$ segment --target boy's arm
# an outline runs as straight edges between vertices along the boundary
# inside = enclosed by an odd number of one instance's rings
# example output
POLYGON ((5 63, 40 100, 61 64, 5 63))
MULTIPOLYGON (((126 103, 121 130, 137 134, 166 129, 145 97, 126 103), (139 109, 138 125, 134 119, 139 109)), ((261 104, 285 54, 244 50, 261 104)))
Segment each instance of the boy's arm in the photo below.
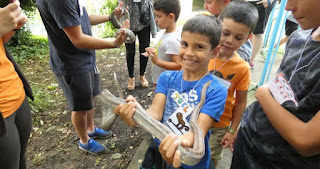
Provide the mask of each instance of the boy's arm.
POLYGON ((311 156, 320 153, 320 126, 319 128, 320 120, 320 110, 310 121, 306 123, 302 121, 295 116, 280 105, 273 97, 270 93, 269 89, 267 85, 263 85, 257 89, 255 96, 262 107, 271 124, 288 143, 300 154, 304 156, 311 156))
POLYGON ((159 59, 158 58, 157 56, 153 57, 151 57, 152 62, 162 68, 168 70, 180 70, 182 66, 181 64, 180 57, 179 55, 171 55, 172 62, 159 59))
POLYGON ((230 147, 233 145, 231 145, 234 141, 236 137, 235 133, 231 133, 232 131, 236 132, 240 123, 243 111, 244 111, 247 103, 247 90, 237 90, 236 92, 236 96, 235 105, 233 110, 232 121, 230 128, 224 136, 221 142, 223 148, 228 147, 232 148, 230 147))
POLYGON ((154 98, 150 107, 146 110, 148 114, 152 116, 155 119, 159 121, 162 119, 165 105, 166 99, 166 95, 165 95, 162 93, 157 93, 154 98))
POLYGON ((180 57, 179 55, 171 54, 171 60, 173 61, 167 61, 159 59, 158 60, 158 56, 156 54, 156 49, 152 47, 147 47, 145 50, 147 51, 141 55, 144 55, 146 57, 150 57, 153 63, 162 68, 168 70, 180 70, 182 66, 181 64, 180 57))
MULTIPOLYGON (((139 104, 134 98, 134 97, 130 95, 126 98, 127 104, 121 104, 119 105, 113 110, 114 114, 119 115, 124 122, 128 125, 130 126, 134 126, 137 125, 135 121, 133 121, 133 116, 135 112, 136 105, 139 104)), ((166 95, 165 95, 161 93, 157 93, 154 98, 152 103, 150 107, 146 110, 148 114, 154 118, 155 119, 159 121, 162 119, 163 112, 166 99, 166 95)))

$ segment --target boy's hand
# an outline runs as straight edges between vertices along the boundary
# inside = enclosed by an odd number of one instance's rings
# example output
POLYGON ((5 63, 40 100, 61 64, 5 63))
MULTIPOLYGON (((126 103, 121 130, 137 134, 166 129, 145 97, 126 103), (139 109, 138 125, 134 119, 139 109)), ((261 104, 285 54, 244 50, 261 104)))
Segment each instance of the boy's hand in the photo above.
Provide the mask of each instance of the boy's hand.
POLYGON ((234 150, 234 146, 238 132, 238 130, 237 130, 234 135, 234 138, 230 144, 230 146, 229 146, 231 151, 233 152, 234 150))
POLYGON ((181 156, 181 154, 180 150, 177 150, 177 148, 181 142, 178 139, 177 135, 176 135, 172 133, 168 135, 161 141, 161 143, 159 147, 159 152, 160 152, 162 157, 168 164, 172 164, 173 166, 173 167, 177 168, 181 166, 180 160, 181 156))
POLYGON ((177 168, 181 166, 180 157, 181 159, 181 154, 180 150, 176 150, 179 145, 180 144, 185 147, 192 147, 193 145, 194 136, 193 132, 190 132, 178 137, 176 137, 178 136, 172 133, 166 136, 161 142, 160 147, 159 145, 159 150, 161 154, 163 159, 169 164, 171 164, 174 166, 173 167, 177 168))
POLYGON ((221 145, 223 148, 230 147, 231 150, 231 146, 235 139, 235 136, 229 132, 226 132, 224 136, 221 141, 221 145))
POLYGON ((136 101, 133 96, 130 95, 126 98, 127 104, 121 104, 114 108, 116 109, 113 110, 114 114, 115 114, 120 116, 123 122, 124 121, 127 125, 131 126, 135 126, 138 124, 134 121, 133 120, 133 116, 136 110, 137 109, 135 109, 138 103, 136 101))
POLYGON ((158 59, 157 55, 156 54, 156 49, 152 47, 148 47, 144 49, 147 51, 141 54, 146 57, 150 57, 153 63, 156 64, 158 59))

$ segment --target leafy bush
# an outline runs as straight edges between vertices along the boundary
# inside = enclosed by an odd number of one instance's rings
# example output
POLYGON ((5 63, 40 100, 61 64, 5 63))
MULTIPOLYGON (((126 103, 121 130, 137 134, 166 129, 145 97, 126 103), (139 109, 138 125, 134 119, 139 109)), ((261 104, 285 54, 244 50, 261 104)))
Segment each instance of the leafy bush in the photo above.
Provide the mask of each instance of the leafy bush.
POLYGON ((49 52, 48 42, 47 38, 42 37, 38 37, 34 35, 31 34, 30 30, 24 29, 22 30, 17 32, 15 36, 14 37, 16 38, 12 38, 7 45, 11 53, 19 63, 23 63, 27 58, 42 58, 47 56, 49 52))

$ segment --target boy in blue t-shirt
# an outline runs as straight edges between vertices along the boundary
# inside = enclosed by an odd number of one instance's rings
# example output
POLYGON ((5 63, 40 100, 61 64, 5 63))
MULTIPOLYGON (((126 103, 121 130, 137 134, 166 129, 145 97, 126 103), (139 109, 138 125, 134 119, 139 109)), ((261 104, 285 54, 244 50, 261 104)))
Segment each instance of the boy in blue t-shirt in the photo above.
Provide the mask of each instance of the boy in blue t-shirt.
MULTIPOLYGON (((221 32, 221 26, 220 21, 213 16, 203 15, 197 15, 186 22, 182 30, 181 43, 179 55, 182 63, 182 71, 167 71, 161 74, 156 89, 156 94, 150 107, 147 111, 147 113, 164 124, 172 130, 177 135, 171 134, 167 135, 162 141, 156 139, 151 144, 147 152, 145 160, 142 164, 141 168, 156 168, 159 164, 163 166, 163 159, 165 168, 183 168, 206 169, 210 168, 210 151, 208 141, 210 134, 209 130, 214 122, 218 121, 223 111, 227 94, 227 90, 217 81, 213 75, 209 73, 207 68, 210 59, 214 57, 219 51, 217 47, 219 43, 221 32), (177 123, 177 115, 182 108, 174 99, 173 94, 177 94, 182 97, 189 107, 194 108, 199 103, 202 87, 208 81, 212 81, 206 92, 206 100, 200 111, 198 122, 203 132, 205 140, 205 153, 201 161, 194 166, 189 166, 181 163, 180 158, 181 152, 177 148, 179 144, 186 147, 193 147, 194 137, 193 132, 187 132, 185 128, 175 126, 188 126, 190 118, 190 111, 182 113, 183 125, 182 122, 177 123), (148 157, 148 153, 154 154, 148 157)), ((136 125, 132 118, 137 103, 131 95, 127 99, 128 104, 119 105, 114 109, 114 113, 120 115, 122 120, 127 124, 131 126, 136 125)))

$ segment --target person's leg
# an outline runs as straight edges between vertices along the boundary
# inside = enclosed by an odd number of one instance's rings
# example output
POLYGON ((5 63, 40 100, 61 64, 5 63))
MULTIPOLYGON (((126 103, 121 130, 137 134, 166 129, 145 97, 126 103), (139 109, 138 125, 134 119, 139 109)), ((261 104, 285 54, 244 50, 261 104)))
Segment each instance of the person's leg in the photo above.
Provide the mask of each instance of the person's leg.
POLYGON ((87 143, 90 138, 89 137, 87 133, 87 111, 72 111, 71 119, 73 126, 77 133, 80 139, 80 142, 84 144, 85 143, 87 143))
POLYGON ((252 46, 252 52, 250 61, 249 65, 250 63, 251 68, 254 68, 254 66, 253 62, 256 57, 262 48, 264 39, 264 32, 266 25, 268 21, 269 16, 273 8, 277 1, 275 0, 270 6, 266 8, 261 4, 256 4, 256 2, 252 2, 253 5, 257 8, 259 15, 259 17, 258 22, 254 31, 253 32, 253 37, 251 38, 252 46))
MULTIPOLYGON (((100 93, 100 88, 96 91, 93 90, 94 84, 94 76, 96 71, 96 68, 85 73, 73 75, 57 75, 57 79, 60 85, 63 90, 69 104, 69 106, 72 111, 71 120, 74 127, 80 139, 79 146, 80 149, 87 151, 91 153, 99 153, 104 151, 105 147, 99 143, 91 139, 88 134, 88 115, 93 118, 93 116, 89 113, 93 111, 93 98, 94 92, 100 93)), ((89 119, 89 126, 90 124, 89 130, 94 128, 93 119, 89 119)))
MULTIPOLYGON (((137 42, 132 42, 134 43, 125 43, 126 49, 126 57, 127 67, 129 75, 128 88, 128 90, 134 90, 135 88, 134 71, 134 66, 135 50, 135 43, 137 42)), ((136 36, 136 32, 134 32, 135 34, 136 36)))
POLYGON ((19 168, 20 155, 21 145, 20 147, 19 133, 15 123, 15 119, 16 113, 15 113, 4 119, 6 125, 7 131, 7 135, 0 137, 0 160, 1 168, 10 169, 15 169, 19 168))
POLYGON ((217 128, 215 127, 210 130, 211 132, 211 134, 209 140, 209 145, 211 152, 211 158, 216 168, 219 162, 222 158, 222 153, 223 149, 221 145, 221 141, 223 137, 227 131, 228 128, 227 127, 221 128, 217 128))
MULTIPOLYGON (((257 34, 253 35, 253 36, 251 40, 252 40, 252 52, 250 62, 253 62, 256 57, 260 51, 263 45, 264 38, 264 34, 257 34)), ((249 65, 252 67, 255 67, 253 66, 249 65)))
POLYGON ((8 117, 4 119, 6 124, 7 131, 7 135, 0 137, 0 160, 1 168, 12 169, 18 169, 16 168, 25 169, 26 165, 25 153, 32 127, 32 122, 30 106, 26 97, 24 101, 21 105, 13 114, 8 117))
POLYGON ((16 111, 16 115, 15 122, 18 130, 20 141, 20 164, 19 169, 26 169, 26 159, 25 154, 27 146, 31 131, 32 131, 32 124, 31 109, 27 98, 26 97, 24 101, 18 110, 16 111))
POLYGON ((139 79, 141 83, 142 87, 148 87, 148 82, 145 78, 144 74, 145 74, 146 67, 148 62, 148 57, 143 56, 143 55, 141 54, 145 52, 145 48, 149 47, 150 43, 150 26, 143 28, 142 30, 138 32, 139 44, 140 63, 140 74, 139 79))

